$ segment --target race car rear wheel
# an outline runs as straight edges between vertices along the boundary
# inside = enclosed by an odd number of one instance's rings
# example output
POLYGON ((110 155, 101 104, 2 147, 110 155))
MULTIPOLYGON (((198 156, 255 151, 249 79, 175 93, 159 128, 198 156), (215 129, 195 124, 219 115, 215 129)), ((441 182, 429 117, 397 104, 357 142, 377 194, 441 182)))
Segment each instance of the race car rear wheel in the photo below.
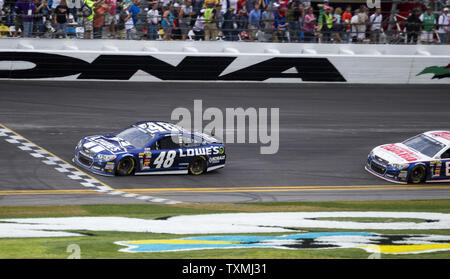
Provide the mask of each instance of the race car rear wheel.
POLYGON ((409 182, 415 184, 422 183, 425 181, 426 175, 426 170, 425 166, 421 165, 417 165, 411 170, 409 178, 409 182))
POLYGON ((189 173, 193 174, 194 175, 200 175, 206 172, 207 164, 206 158, 204 156, 200 156, 193 159, 189 166, 189 173))
POLYGON ((121 159, 117 165, 116 172, 116 174, 120 176, 124 176, 131 175, 134 170, 135 166, 135 162, 133 158, 129 157, 124 157, 126 158, 121 159))

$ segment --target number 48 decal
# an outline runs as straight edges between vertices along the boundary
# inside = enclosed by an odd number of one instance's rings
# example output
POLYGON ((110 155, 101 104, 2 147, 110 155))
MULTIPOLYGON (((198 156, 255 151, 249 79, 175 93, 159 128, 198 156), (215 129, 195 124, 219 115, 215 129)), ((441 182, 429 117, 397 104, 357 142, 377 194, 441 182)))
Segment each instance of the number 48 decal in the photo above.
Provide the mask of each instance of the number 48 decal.
POLYGON ((446 176, 450 176, 450 161, 449 161, 445 163, 446 169, 446 176))
POLYGON ((169 168, 173 165, 175 157, 176 157, 176 151, 168 151, 166 157, 166 151, 162 151, 159 155, 155 160, 154 162, 155 168, 160 169, 162 165, 163 167, 164 168, 169 168))

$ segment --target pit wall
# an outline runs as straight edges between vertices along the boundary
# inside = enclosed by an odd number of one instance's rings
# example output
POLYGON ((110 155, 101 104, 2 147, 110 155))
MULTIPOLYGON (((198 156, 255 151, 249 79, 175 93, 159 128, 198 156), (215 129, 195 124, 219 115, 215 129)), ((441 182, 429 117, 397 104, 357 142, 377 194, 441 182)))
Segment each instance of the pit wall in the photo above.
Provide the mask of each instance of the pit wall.
POLYGON ((371 45, 293 44, 230 42, 150 41, 94 40, 6 39, 0 39, 0 79, 69 80, 175 81, 212 81, 296 83, 307 82, 405 84, 450 84, 450 46, 424 45, 371 45))

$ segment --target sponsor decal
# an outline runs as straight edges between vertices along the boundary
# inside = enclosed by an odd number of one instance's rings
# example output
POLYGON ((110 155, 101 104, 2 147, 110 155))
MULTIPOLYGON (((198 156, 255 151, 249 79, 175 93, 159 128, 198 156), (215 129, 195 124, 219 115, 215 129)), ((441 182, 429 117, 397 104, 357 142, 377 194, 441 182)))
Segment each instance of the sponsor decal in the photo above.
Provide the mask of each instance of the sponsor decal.
POLYGON ((431 78, 434 79, 439 79, 450 78, 450 64, 446 66, 433 66, 425 68, 423 71, 416 75, 418 76, 426 74, 431 74, 435 75, 431 78))
POLYGON ((223 160, 225 160, 226 157, 224 155, 222 156, 217 156, 209 157, 209 159, 208 160, 210 164, 214 164, 218 163, 223 160))
POLYGON ((103 171, 103 169, 101 167, 93 165, 92 168, 93 169, 99 171, 103 171))
POLYGON ((113 162, 107 162, 105 166, 106 171, 107 170, 111 170, 114 169, 115 163, 113 162))
POLYGON ((408 171, 400 171, 399 175, 397 176, 400 178, 404 178, 405 180, 408 174, 408 171))
POLYGON ((435 132, 431 133, 431 135, 436 137, 440 137, 446 140, 450 141, 450 132, 435 132))
MULTIPOLYGON (((121 152, 122 150, 122 148, 104 139, 103 136, 95 136, 88 138, 93 142, 94 142, 102 147, 107 150, 111 152, 121 152)), ((90 149, 92 150, 96 147, 92 148, 90 149)))
POLYGON ((110 173, 112 173, 115 167, 115 163, 113 162, 107 162, 105 166, 105 170, 110 173))
POLYGON ((432 175, 432 177, 439 177, 441 174, 442 162, 440 161, 431 161, 430 164, 430 171, 432 175))
POLYGON ((118 250, 122 252, 159 252, 182 251, 212 249, 249 248, 268 248, 301 250, 302 249, 325 249, 348 248, 359 248, 371 253, 396 254, 425 253, 429 252, 450 250, 450 236, 439 235, 381 234, 366 232, 314 232, 310 233, 294 234, 279 236, 233 235, 202 236, 173 239, 162 239, 131 241, 120 241, 114 243, 128 248, 118 250))
POLYGON ((379 148, 381 148, 388 151, 409 162, 415 161, 419 159, 413 152, 405 148, 398 146, 394 144, 390 144, 388 145, 384 145, 379 148))
POLYGON ((220 147, 216 146, 214 146, 212 147, 192 148, 183 149, 179 149, 179 153, 180 157, 188 157, 206 155, 214 155, 221 154, 224 152, 220 153, 220 147))
POLYGON ((299 79, 306 81, 347 82, 334 65, 326 58, 285 58, 279 57, 271 58, 256 64, 222 75, 222 74, 238 57, 186 56, 178 65, 174 66, 150 55, 100 55, 90 63, 78 58, 57 54, 34 52, 7 51, 0 53, 0 61, 17 61, 30 62, 37 65, 33 68, 20 70, 0 70, 0 78, 17 79, 32 79, 64 77, 78 75, 77 79, 122 80, 129 80, 134 74, 140 70, 162 80, 204 80, 247 81, 262 81, 274 78, 286 78, 299 79), (296 69, 295 73, 285 72, 292 68, 296 69))
POLYGON ((149 151, 143 151, 145 152, 141 153, 138 154, 140 162, 141 168, 141 170, 149 169, 150 168, 152 153, 149 151))

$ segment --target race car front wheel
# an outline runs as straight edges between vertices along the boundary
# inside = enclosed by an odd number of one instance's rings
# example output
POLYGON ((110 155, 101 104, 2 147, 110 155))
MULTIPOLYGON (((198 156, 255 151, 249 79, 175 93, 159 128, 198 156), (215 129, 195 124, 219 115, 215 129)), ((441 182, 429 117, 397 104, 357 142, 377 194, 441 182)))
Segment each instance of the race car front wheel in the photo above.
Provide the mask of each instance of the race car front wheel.
POLYGON ((409 182, 415 184, 422 183, 425 181, 426 175, 426 170, 425 166, 421 165, 417 165, 412 169, 410 173, 409 182))
POLYGON ((190 163, 189 168, 189 172, 194 175, 198 175, 203 174, 206 170, 207 164, 206 159, 204 156, 200 156, 195 158, 194 158, 192 162, 190 163))
POLYGON ((135 166, 135 162, 133 158, 129 157, 124 157, 126 158, 121 159, 117 165, 116 172, 117 175, 122 176, 126 176, 132 174, 133 171, 135 166))

